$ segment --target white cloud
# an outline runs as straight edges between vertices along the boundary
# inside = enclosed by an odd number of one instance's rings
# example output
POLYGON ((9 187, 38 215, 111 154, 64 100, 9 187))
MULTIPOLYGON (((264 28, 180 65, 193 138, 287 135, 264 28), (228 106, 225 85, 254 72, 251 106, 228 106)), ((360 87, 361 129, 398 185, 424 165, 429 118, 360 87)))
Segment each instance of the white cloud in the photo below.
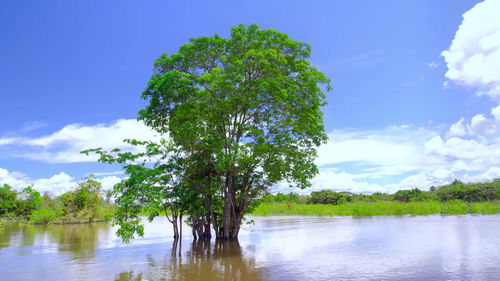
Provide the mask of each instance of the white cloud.
POLYGON ((466 182, 473 182, 486 181, 490 180, 494 178, 499 178, 500 176, 500 168, 496 167, 491 167, 486 171, 477 175, 473 176, 469 176, 467 175, 462 178, 463 181, 466 182))
POLYGON ((431 61, 433 62, 426 63, 427 67, 431 68, 429 69, 434 69, 438 67, 439 67, 440 63, 438 62, 431 61))
POLYGON ((378 166, 378 168, 373 168, 373 172, 381 173, 384 175, 394 175, 416 170, 421 166, 426 165, 429 160, 425 156, 425 148, 424 143, 428 140, 437 135, 437 133, 423 128, 416 128, 404 126, 393 126, 383 130, 335 130, 329 135, 330 141, 319 149, 318 165, 335 164, 346 162, 363 162, 373 166, 378 166))
POLYGON ((451 137, 458 136, 458 137, 467 135, 467 130, 464 118, 461 118, 459 121, 451 125, 449 132, 447 134, 448 137, 451 137))
MULTIPOLYGON (((42 193, 49 192, 53 195, 59 195, 68 191, 69 191, 76 186, 77 182, 82 181, 82 179, 77 179, 63 172, 60 173, 47 178, 32 179, 21 173, 17 172, 10 172, 6 169, 0 168, 0 185, 7 184, 11 185, 16 190, 20 191, 29 185, 33 185, 34 188, 42 193)), ((108 176, 104 177, 95 177, 101 183, 103 190, 112 189, 115 184, 119 182, 121 178, 114 176, 108 176)))
POLYGON ((482 114, 476 114, 471 120, 471 126, 470 124, 471 132, 472 133, 474 134, 491 133, 495 131, 495 123, 488 119, 482 114))
POLYGON ((449 130, 446 135, 448 137, 459 137, 468 135, 471 136, 477 136, 487 134, 491 134, 500 133, 500 106, 491 109, 492 118, 488 118, 483 114, 477 114, 471 118, 470 122, 467 122, 463 117, 457 122, 451 125, 449 130))
POLYGON ((448 70, 445 75, 448 79, 463 85, 474 87, 478 89, 478 94, 487 95, 497 100, 500 100, 500 15, 500 1, 496 0, 487 0, 476 5, 464 14, 462 23, 459 27, 449 48, 441 53, 447 64, 448 70))
POLYGON ((99 180, 101 183, 103 190, 112 190, 115 184, 119 183, 121 180, 122 179, 116 176, 107 176, 100 179, 99 180))
POLYGON ((500 105, 496 107, 491 110, 491 113, 494 117, 496 121, 500 123, 500 105))
POLYGON ((71 124, 52 134, 37 138, 6 138, 0 139, 0 146, 10 145, 23 146, 22 150, 17 150, 13 149, 9 156, 41 161, 49 163, 95 162, 97 158, 94 154, 92 157, 80 154, 82 150, 101 147, 107 150, 116 148, 132 150, 136 149, 127 144, 123 143, 124 139, 152 140, 156 138, 156 133, 148 127, 134 119, 121 119, 109 125, 101 124, 90 126, 86 126, 78 124, 71 124))
MULTIPOLYGON (((407 125, 390 127, 380 130, 334 130, 329 134, 330 140, 319 149, 317 163, 320 167, 320 173, 313 181, 313 190, 326 188, 348 190, 355 192, 373 192, 377 191, 392 192, 398 189, 418 187, 424 189, 432 185, 446 184, 455 178, 463 180, 474 179, 487 180, 497 176, 496 170, 490 167, 500 167, 500 138, 495 128, 500 114, 500 106, 492 110, 492 119, 477 117, 469 124, 463 119, 452 125, 444 139, 439 132, 429 129, 407 125), (487 138, 472 133, 482 131, 492 131, 487 138)), ((121 141, 125 138, 153 139, 155 134, 147 128, 134 120, 119 120, 113 124, 92 126, 68 125, 59 131, 44 137, 31 139, 14 139, 18 146, 27 147, 29 151, 22 155, 29 159, 36 159, 50 163, 59 162, 67 163, 74 162, 95 161, 79 154, 80 150, 92 147, 103 147, 107 149, 118 147, 126 148, 121 141)), ((58 194, 71 189, 77 180, 65 173, 60 173, 47 178, 33 179, 19 173, 10 172, 0 168, 0 183, 8 183, 21 188, 33 183, 37 189, 58 194)), ((104 189, 109 189, 121 179, 121 172, 95 173, 101 181, 104 189)), ((12 140, 1 139, 6 147, 12 147, 12 140)), ((287 191, 289 188, 279 185, 276 190, 287 191)))
POLYGON ((6 145, 15 143, 19 140, 16 138, 0 138, 0 146, 2 145, 6 145))
MULTIPOLYGON (((397 126, 393 126, 383 130, 356 130, 336 130, 330 134, 330 141, 319 149, 319 155, 318 164, 326 168, 320 168, 320 174, 313 181, 315 188, 327 188, 349 190, 357 192, 374 191, 392 192, 402 188, 411 188, 415 187, 426 189, 433 185, 436 186, 448 183, 456 178, 467 181, 490 180, 499 176, 491 167, 500 167, 500 139, 493 136, 489 138, 463 138, 455 136, 444 139, 436 132, 427 129, 397 126), (337 169, 331 170, 331 166, 339 167, 346 163, 357 163, 358 169, 351 168, 349 172, 337 169), (406 174, 410 175, 395 183, 393 178, 382 184, 374 184, 372 180, 402 176, 406 174), (479 175, 472 177, 467 175, 472 172, 479 175)), ((455 124, 454 135, 464 135, 466 130, 463 119, 455 124)))
POLYGON ((34 131, 44 127, 47 125, 45 122, 37 121, 32 121, 34 122, 25 123, 21 129, 20 131, 24 133, 34 131))

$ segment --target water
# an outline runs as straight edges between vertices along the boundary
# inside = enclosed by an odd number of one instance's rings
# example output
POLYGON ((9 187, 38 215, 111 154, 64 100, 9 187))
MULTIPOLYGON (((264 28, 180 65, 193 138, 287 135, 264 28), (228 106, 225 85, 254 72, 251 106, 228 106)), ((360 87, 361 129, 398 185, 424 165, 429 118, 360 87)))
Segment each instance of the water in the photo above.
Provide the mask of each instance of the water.
POLYGON ((146 226, 144 238, 137 239, 128 244, 123 244, 114 234, 116 229, 107 224, 34 226, 20 226, 9 221, 0 235, 0 280, 500 280, 500 216, 465 216, 372 217, 366 218, 334 217, 255 217, 255 225, 246 225, 240 233, 239 243, 193 242, 186 226, 183 240, 174 245, 170 226, 166 218, 159 218, 146 226))

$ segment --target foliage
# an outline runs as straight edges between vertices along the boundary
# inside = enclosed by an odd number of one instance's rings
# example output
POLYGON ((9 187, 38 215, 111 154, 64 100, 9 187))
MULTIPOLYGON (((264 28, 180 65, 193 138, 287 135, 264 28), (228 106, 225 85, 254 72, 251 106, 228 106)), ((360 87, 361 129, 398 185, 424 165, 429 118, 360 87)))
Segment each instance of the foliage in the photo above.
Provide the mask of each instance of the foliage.
MULTIPOLYGON (((327 139, 323 126, 321 107, 326 104, 323 89, 330 90, 329 79, 309 63, 311 48, 307 43, 294 41, 284 34, 272 29, 262 30, 256 25, 232 27, 230 39, 218 36, 193 38, 176 53, 162 55, 155 63, 154 73, 141 97, 150 103, 139 114, 139 119, 158 132, 167 135, 170 141, 166 150, 150 153, 166 162, 165 166, 153 160, 149 167, 133 161, 151 154, 134 155, 114 150, 110 152, 93 149, 85 151, 99 153, 101 162, 121 162, 130 178, 115 187, 117 210, 115 220, 120 226, 119 235, 127 241, 136 233, 142 236, 143 230, 137 215, 145 204, 150 210, 153 218, 166 204, 175 210, 180 209, 190 213, 193 223, 195 216, 207 217, 218 238, 236 239, 244 216, 260 196, 273 184, 284 180, 301 188, 309 187, 311 178, 319 172, 314 162, 317 147, 327 139), (191 196, 175 197, 177 187, 185 193, 191 196), (204 214, 194 213, 201 201, 204 214)), ((143 143, 147 148, 162 147, 160 143, 143 143)))
POLYGON ((426 199, 427 197, 420 189, 416 188, 409 190, 398 190, 394 195, 395 200, 402 202, 418 201, 422 201, 426 199))
POLYGON ((99 200, 101 200, 100 193, 102 188, 100 183, 96 181, 94 176, 91 175, 87 177, 85 181, 78 183, 76 188, 73 192, 73 196, 72 207, 73 211, 81 211, 87 209, 93 215, 97 215, 97 209, 99 200))
POLYGON ((58 211, 47 207, 43 207, 43 208, 36 210, 33 211, 30 216, 30 222, 37 224, 47 224, 53 221, 57 218, 59 214, 58 211))
POLYGON ((100 195, 101 184, 95 180, 95 177, 91 175, 81 182, 72 190, 54 198, 47 192, 41 196, 39 191, 30 186, 22 190, 22 192, 17 192, 7 184, 0 188, 0 217, 7 218, 16 218, 23 221, 28 220, 32 223, 42 224, 53 223, 72 223, 89 222, 97 220, 104 220, 110 217, 114 208, 103 199, 100 195))
POLYGON ((29 217, 33 211, 40 208, 43 202, 43 198, 41 197, 40 192, 37 191, 32 188, 32 186, 28 186, 27 188, 23 189, 23 190, 20 195, 21 199, 18 204, 18 214, 19 214, 25 218, 29 217))
MULTIPOLYGON (((267 195, 262 198, 261 203, 253 212, 254 215, 350 215, 354 216, 373 215, 397 215, 410 214, 415 215, 438 214, 496 214, 500 213, 500 179, 496 179, 490 182, 466 183, 456 180, 450 184, 432 188, 428 191, 422 191, 416 188, 407 190, 399 190, 393 194, 382 193, 364 194, 358 194, 347 192, 336 192, 329 190, 324 190, 317 192, 313 192, 309 195, 299 195, 306 198, 307 206, 304 201, 297 203, 296 199, 288 199, 289 195, 285 194, 267 195), (345 199, 344 204, 334 203, 337 195, 342 195, 345 199), (338 207, 322 206, 320 204, 338 205, 338 207)), ((298 195, 294 195, 289 198, 294 198, 298 195)))
POLYGON ((311 193, 309 201, 311 204, 329 204, 336 205, 345 203, 347 200, 345 196, 341 193, 335 192, 331 190, 321 190, 323 191, 311 192, 311 193))
POLYGON ((0 188, 0 217, 6 215, 10 213, 15 213, 17 210, 18 204, 17 197, 17 193, 10 185, 4 184, 4 186, 0 188))
POLYGON ((492 202, 471 203, 469 207, 464 201, 459 201, 441 202, 432 200, 430 201, 423 201, 403 203, 394 201, 362 202, 347 203, 338 205, 324 204, 304 204, 288 203, 266 202, 262 203, 251 213, 256 216, 289 215, 322 216, 376 216, 399 215, 421 215, 440 214, 444 215, 473 214, 500 214, 500 201, 492 202))
POLYGON ((434 191, 436 198, 441 201, 460 200, 471 202, 477 202, 498 199, 496 198, 500 198, 500 179, 496 179, 489 183, 469 183, 465 184, 461 182, 457 181, 449 185, 442 186, 434 191))
POLYGON ((279 202, 277 203, 288 202, 299 203, 299 195, 292 192, 293 193, 284 194, 280 192, 280 193, 275 194, 277 195, 269 194, 265 195, 262 199, 263 202, 279 202))

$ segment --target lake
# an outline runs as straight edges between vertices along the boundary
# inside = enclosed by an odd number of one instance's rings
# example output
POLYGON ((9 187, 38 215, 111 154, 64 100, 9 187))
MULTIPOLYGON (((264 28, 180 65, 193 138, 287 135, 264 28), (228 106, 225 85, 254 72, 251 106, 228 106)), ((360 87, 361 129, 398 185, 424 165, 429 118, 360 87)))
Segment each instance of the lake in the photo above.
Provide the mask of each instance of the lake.
POLYGON ((133 240, 130 244, 123 244, 115 235, 116 228, 104 223, 81 225, 20 226, 13 222, 7 222, 0 236, 0 280, 500 280, 500 215, 478 216, 434 216, 374 217, 355 218, 344 217, 253 217, 254 224, 244 226, 240 233, 239 242, 192 242, 189 228, 185 226, 183 240, 173 244, 171 227, 166 218, 161 217, 145 225, 145 237, 133 240))

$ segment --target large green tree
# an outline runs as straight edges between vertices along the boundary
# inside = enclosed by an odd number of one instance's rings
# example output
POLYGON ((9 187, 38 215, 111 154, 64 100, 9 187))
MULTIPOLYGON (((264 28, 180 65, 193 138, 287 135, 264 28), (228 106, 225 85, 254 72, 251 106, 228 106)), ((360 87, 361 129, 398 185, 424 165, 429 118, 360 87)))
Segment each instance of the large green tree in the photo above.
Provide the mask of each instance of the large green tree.
MULTIPOLYGON (((169 150, 165 152, 165 159, 174 151, 179 158, 175 169, 165 170, 163 175, 181 180, 196 191, 203 199, 206 216, 218 239, 236 239, 244 216, 257 198, 265 193, 271 185, 284 181, 304 189, 310 185, 309 180, 319 172, 314 162, 318 146, 328 139, 324 131, 321 107, 325 105, 325 91, 330 90, 330 80, 308 62, 311 52, 310 44, 290 39, 288 35, 271 29, 263 30, 257 25, 232 27, 229 39, 218 36, 193 38, 172 55, 164 54, 154 63, 154 73, 141 97, 148 102, 147 107, 139 112, 139 119, 169 140, 169 150)), ((101 154, 101 161, 107 162, 131 160, 131 154, 123 153, 108 153, 98 150, 92 150, 101 154)), ((124 185, 117 189, 133 194, 131 185, 124 185)), ((128 215, 124 218, 132 217, 137 225, 136 217, 128 215)), ((127 203, 134 202, 129 195, 127 203)), ((126 226, 126 221, 122 220, 121 226, 126 226)), ((129 163, 127 167, 132 168, 135 164, 129 163)), ((117 194, 119 204, 122 196, 117 194)))
POLYGON ((228 39, 217 36, 193 38, 173 55, 164 54, 155 63, 155 72, 141 97, 150 103, 139 115, 139 119, 159 132, 167 134, 188 155, 203 153, 207 156, 199 161, 210 165, 217 180, 216 184, 224 199, 221 230, 216 235, 220 238, 237 238, 242 218, 251 202, 270 185, 284 180, 305 189, 309 184, 309 180, 319 171, 314 163, 317 147, 327 139, 324 129, 321 107, 326 104, 323 89, 330 90, 329 79, 308 62, 311 52, 310 44, 291 40, 289 36, 272 29, 262 31, 258 25, 240 25, 231 29, 231 35, 228 39))

